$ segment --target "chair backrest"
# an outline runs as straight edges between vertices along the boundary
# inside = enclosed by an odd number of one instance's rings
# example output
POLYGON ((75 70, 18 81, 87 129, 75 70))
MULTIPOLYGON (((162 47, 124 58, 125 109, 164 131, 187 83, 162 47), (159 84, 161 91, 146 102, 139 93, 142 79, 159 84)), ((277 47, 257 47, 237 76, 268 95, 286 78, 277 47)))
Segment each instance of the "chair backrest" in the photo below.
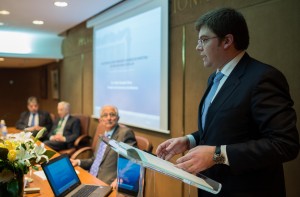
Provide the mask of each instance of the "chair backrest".
MULTIPOLYGON (((99 139, 99 135, 104 134, 105 132, 105 128, 104 126, 100 121, 97 126, 96 130, 94 134, 92 145, 92 148, 95 149, 98 143, 99 139)), ((124 125, 120 124, 119 123, 119 127, 124 127, 124 125)))
POLYGON ((96 131, 95 131, 92 143, 92 147, 95 152, 95 149, 98 143, 99 137, 100 134, 104 134, 105 130, 104 125, 100 123, 98 123, 96 131))
MULTIPOLYGON (((153 148, 153 146, 151 142, 145 137, 137 135, 135 135, 135 137, 137 141, 137 146, 140 150, 144 150, 148 152, 152 152, 153 148)), ((94 134, 92 145, 92 148, 95 149, 98 143, 99 137, 99 135, 104 133, 105 131, 104 125, 100 123, 98 123, 97 128, 94 134)), ((122 124, 119 125, 122 126, 122 124)))
MULTIPOLYGON (((152 152, 153 148, 153 146, 149 139, 148 139, 145 137, 137 135, 135 135, 135 137, 137 141, 137 145, 140 150, 143 150, 148 152, 152 152)), ((144 178, 145 176, 144 181, 143 196, 145 196, 146 190, 146 185, 147 187, 146 181, 147 177, 146 179, 146 173, 147 169, 145 169, 144 174, 144 178)))
POLYGON ((86 115, 80 114, 73 114, 71 115, 79 119, 80 120, 81 128, 81 134, 88 134, 89 127, 90 121, 90 117, 86 115))
POLYGON ((137 141, 137 145, 140 150, 144 150, 148 152, 152 152, 153 148, 153 146, 151 142, 145 137, 137 135, 135 135, 135 137, 137 141))
POLYGON ((50 117, 53 123, 55 121, 56 117, 54 113, 50 113, 50 117))

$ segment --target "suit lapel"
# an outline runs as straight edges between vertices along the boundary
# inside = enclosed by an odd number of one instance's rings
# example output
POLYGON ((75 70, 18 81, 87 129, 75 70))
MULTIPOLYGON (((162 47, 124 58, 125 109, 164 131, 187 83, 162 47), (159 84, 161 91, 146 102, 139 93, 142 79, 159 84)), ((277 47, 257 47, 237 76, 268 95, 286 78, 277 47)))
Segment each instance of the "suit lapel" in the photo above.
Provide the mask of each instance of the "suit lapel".
MULTIPOLYGON (((115 130, 112 135, 111 138, 112 139, 116 140, 117 141, 119 133, 119 126, 116 126, 115 130)), ((102 163, 105 159, 108 154, 111 150, 111 148, 107 146, 105 151, 100 165, 102 164, 102 163)))
POLYGON ((27 116, 25 118, 26 128, 28 126, 29 120, 31 113, 29 112, 27 112, 27 116))
MULTIPOLYGON (((208 110, 206 117, 206 122, 204 130, 205 131, 200 133, 202 133, 201 138, 202 139, 204 138, 207 132, 206 132, 211 125, 212 121, 214 117, 222 107, 223 104, 226 104, 226 102, 229 97, 232 93, 239 85, 241 76, 244 74, 247 63, 247 62, 249 58, 248 54, 245 54, 243 58, 241 60, 236 66, 231 73, 214 99, 209 109, 208 110)), ((207 89, 205 94, 207 94, 208 90, 207 89)), ((202 103, 204 99, 202 99, 201 103, 202 103)))
POLYGON ((43 120, 44 120, 43 114, 39 111, 38 112, 39 121, 38 119, 39 123, 39 125, 43 124, 43 120))
POLYGON ((201 117, 202 119, 203 104, 207 95, 209 92, 213 83, 213 79, 215 75, 216 74, 213 74, 209 77, 208 82, 208 86, 200 102, 200 104, 198 110, 198 129, 200 133, 200 137, 202 136, 204 132, 202 128, 202 121, 201 117))

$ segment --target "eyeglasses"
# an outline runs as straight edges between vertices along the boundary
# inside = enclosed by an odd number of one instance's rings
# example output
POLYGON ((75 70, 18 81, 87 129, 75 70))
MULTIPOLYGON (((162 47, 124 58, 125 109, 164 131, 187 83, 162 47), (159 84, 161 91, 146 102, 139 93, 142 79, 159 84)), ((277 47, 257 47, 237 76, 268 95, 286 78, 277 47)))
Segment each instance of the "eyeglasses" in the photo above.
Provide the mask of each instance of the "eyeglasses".
POLYGON ((216 36, 214 37, 206 37, 198 39, 198 44, 196 45, 202 48, 205 44, 206 44, 208 40, 216 38, 219 38, 216 36))
POLYGON ((109 116, 112 118, 116 117, 118 115, 115 113, 104 113, 106 114, 102 114, 101 117, 103 118, 107 118, 109 116))

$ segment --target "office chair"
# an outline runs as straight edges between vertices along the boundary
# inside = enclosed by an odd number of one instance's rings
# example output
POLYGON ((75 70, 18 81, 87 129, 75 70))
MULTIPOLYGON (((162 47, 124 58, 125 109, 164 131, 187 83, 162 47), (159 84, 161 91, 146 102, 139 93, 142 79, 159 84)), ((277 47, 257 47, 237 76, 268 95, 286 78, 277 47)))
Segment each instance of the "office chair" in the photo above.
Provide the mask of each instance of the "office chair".
POLYGON ((60 154, 67 154, 70 156, 77 150, 81 148, 81 147, 85 147, 90 145, 90 142, 91 138, 88 134, 89 129, 90 117, 86 115, 78 114, 72 114, 72 115, 80 120, 81 129, 81 133, 79 137, 75 140, 74 145, 73 147, 63 150, 59 151, 60 154))

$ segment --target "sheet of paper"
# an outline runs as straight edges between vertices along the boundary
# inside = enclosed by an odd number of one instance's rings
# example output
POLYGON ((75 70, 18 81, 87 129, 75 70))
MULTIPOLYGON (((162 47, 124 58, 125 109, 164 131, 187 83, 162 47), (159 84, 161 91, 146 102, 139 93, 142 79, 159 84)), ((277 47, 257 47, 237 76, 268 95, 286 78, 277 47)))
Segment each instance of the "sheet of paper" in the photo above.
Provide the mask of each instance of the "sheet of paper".
MULTIPOLYGON (((175 178, 180 179, 184 182, 190 184, 194 185, 203 189, 213 191, 214 189, 212 186, 203 179, 187 172, 178 168, 172 163, 168 161, 162 159, 143 151, 124 143, 120 142, 119 143, 120 147, 122 147, 125 149, 134 149, 139 155, 142 161, 142 165, 144 165, 144 166, 160 172, 168 175, 175 178)), ((212 181, 214 180, 209 179, 212 181)), ((217 181, 216 184, 218 184, 217 181)))
POLYGON ((43 180, 47 180, 46 176, 44 172, 45 171, 35 171, 34 174, 41 178, 43 180))

